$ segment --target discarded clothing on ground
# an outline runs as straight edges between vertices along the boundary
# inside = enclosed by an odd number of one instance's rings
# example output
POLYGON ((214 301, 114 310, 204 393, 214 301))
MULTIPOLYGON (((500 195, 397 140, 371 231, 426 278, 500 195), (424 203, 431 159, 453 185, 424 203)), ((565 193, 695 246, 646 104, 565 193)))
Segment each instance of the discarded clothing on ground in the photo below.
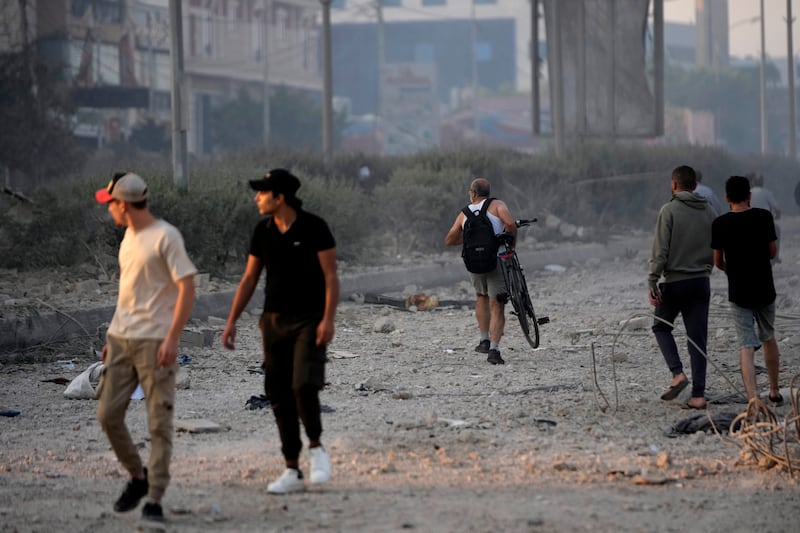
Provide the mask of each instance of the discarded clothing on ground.
POLYGON ((748 404, 748 399, 743 393, 734 393, 726 394, 720 393, 716 394, 712 393, 707 393, 705 396, 708 403, 713 404, 748 404))
POLYGON ((245 407, 250 410, 262 409, 270 406, 270 400, 263 394, 259 396, 252 395, 246 402, 245 407))
POLYGON ((738 416, 736 413, 723 412, 709 415, 705 413, 696 415, 680 420, 668 430, 664 433, 669 437, 676 437, 682 434, 692 434, 700 431, 707 432, 712 432, 714 427, 721 433, 727 433, 734 419, 738 416))

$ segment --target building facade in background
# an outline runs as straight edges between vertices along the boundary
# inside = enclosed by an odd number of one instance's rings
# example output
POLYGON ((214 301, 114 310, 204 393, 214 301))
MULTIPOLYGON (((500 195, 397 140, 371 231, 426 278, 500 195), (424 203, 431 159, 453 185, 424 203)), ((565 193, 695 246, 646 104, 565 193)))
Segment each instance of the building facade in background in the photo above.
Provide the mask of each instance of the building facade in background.
MULTIPOLYGON (((21 41, 22 19, 19 6, 25 6, 29 42, 59 80, 70 89, 76 109, 75 132, 87 146, 101 147, 122 141, 139 124, 146 121, 162 125, 169 131, 171 112, 172 67, 170 53, 170 20, 167 0, 15 0, 4 7, 3 27, 9 28, 0 39, 0 50, 10 48, 21 41)), ((182 0, 184 61, 188 100, 185 111, 189 128, 189 150, 197 155, 213 152, 211 114, 214 106, 233 97, 243 88, 262 100, 267 75, 270 82, 293 89, 321 93, 320 34, 318 19, 321 6, 317 0, 182 0)))

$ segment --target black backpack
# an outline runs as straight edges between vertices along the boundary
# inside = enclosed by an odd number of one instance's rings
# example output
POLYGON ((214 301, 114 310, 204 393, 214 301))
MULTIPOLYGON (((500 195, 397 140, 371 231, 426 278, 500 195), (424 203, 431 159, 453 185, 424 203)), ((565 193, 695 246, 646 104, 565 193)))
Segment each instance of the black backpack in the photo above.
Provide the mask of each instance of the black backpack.
POLYGON ((480 210, 473 213, 468 206, 461 209, 466 218, 463 228, 462 258, 466 267, 469 272, 479 274, 491 272, 496 268, 499 245, 492 223, 487 214, 488 207, 494 198, 487 198, 480 210))

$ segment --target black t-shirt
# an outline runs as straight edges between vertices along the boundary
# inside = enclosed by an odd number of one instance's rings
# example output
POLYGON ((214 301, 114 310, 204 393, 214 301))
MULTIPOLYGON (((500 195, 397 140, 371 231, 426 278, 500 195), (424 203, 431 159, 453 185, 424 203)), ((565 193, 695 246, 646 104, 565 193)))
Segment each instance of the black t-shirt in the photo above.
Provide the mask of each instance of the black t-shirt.
POLYGON ((777 239, 773 219, 770 212, 759 208, 752 208, 741 212, 728 212, 715 219, 712 225, 712 238, 711 247, 716 250, 723 250, 725 257, 726 272, 729 283, 729 300, 739 306, 752 309, 765 306, 773 302, 776 296, 770 259, 769 244, 777 239))
POLYGON ((267 271, 264 311, 291 314, 301 314, 323 312, 325 307, 325 280, 318 256, 318 252, 335 248, 335 240, 326 223, 322 218, 298 209, 296 219, 285 233, 280 233, 270 216, 258 223, 253 233, 249 253, 260 258, 267 271))

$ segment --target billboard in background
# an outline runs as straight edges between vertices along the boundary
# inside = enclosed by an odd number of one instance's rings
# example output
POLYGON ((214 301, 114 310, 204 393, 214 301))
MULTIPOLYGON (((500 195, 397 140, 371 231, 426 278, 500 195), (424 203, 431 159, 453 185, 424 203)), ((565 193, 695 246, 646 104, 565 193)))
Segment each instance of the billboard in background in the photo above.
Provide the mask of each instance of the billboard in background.
POLYGON ((383 139, 383 154, 388 155, 397 155, 410 154, 438 146, 440 121, 436 88, 435 68, 433 64, 411 63, 386 63, 380 71, 381 132, 383 139))

